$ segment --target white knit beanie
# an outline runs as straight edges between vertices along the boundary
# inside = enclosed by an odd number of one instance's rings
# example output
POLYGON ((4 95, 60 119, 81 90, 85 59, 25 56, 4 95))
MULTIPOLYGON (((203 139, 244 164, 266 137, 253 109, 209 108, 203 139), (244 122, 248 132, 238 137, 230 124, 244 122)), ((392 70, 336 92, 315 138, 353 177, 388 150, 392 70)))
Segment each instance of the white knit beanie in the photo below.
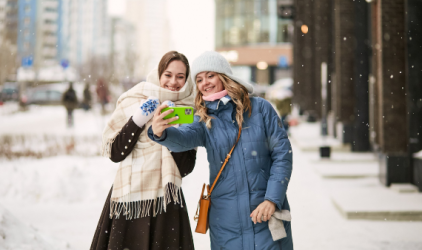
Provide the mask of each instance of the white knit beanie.
POLYGON ((196 82, 196 76, 200 73, 206 71, 221 73, 226 75, 233 80, 238 83, 242 85, 246 88, 249 93, 253 93, 253 86, 249 83, 244 80, 237 77, 233 75, 229 62, 219 53, 214 51, 206 51, 193 61, 191 65, 191 76, 193 77, 193 81, 196 82))

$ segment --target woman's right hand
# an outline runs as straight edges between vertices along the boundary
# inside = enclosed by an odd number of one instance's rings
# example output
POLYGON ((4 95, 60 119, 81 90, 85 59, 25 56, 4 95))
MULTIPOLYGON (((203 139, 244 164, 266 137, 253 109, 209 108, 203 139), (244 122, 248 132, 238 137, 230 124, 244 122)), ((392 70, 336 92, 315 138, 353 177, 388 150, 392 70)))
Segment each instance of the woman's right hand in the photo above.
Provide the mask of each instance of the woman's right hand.
POLYGON ((161 114, 161 110, 169 106, 165 103, 164 103, 158 107, 157 111, 154 115, 152 123, 152 130, 154 134, 158 137, 161 137, 164 130, 172 126, 173 125, 168 125, 168 123, 175 121, 180 118, 176 117, 178 116, 168 119, 164 120, 164 117, 170 114, 175 110, 172 109, 168 110, 162 113, 161 114))

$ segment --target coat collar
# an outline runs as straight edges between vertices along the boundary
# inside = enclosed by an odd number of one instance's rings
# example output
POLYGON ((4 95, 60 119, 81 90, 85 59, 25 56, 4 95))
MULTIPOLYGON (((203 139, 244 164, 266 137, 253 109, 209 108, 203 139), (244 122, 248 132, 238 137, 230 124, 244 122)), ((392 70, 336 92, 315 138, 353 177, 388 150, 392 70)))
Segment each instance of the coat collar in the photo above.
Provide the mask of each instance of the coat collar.
POLYGON ((228 95, 226 95, 218 100, 212 101, 205 101, 205 106, 206 104, 207 109, 212 110, 218 110, 221 104, 222 105, 227 105, 227 103, 233 99, 228 95))

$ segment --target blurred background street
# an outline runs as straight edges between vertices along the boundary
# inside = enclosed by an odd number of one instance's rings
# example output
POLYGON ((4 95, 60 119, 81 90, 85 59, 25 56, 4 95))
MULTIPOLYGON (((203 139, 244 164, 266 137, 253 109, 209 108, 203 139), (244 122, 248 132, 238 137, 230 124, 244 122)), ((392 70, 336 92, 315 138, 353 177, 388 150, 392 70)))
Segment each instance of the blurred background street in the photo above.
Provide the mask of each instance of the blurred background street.
MULTIPOLYGON (((293 147, 293 173, 287 194, 291 204, 293 237, 295 249, 363 249, 371 250, 422 249, 422 15, 422 0, 119 0, 0 0, 0 249, 89 249, 103 206, 119 165, 100 155, 101 135, 120 95, 141 81, 155 68, 164 53, 175 50, 186 55, 190 62, 206 50, 217 50, 231 63, 233 74, 254 84, 254 94, 270 101, 280 116, 293 147)), ((195 170, 183 180, 183 189, 193 230, 196 225, 193 216, 197 206, 199 189, 209 178, 206 150, 199 148, 195 170)), ((209 236, 193 233, 195 249, 210 249, 209 236)))

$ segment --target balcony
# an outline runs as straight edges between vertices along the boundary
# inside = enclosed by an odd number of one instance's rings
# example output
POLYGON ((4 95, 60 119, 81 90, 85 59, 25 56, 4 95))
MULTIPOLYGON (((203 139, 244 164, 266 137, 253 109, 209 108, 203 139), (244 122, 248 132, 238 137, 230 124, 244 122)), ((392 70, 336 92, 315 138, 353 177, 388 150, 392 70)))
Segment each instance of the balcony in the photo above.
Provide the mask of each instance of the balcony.
POLYGON ((45 8, 53 8, 57 9, 58 5, 58 1, 44 1, 42 2, 42 6, 45 10, 45 8))
POLYGON ((42 56, 46 58, 51 58, 56 56, 57 54, 57 50, 56 48, 48 47, 44 47, 42 50, 42 56))
POLYGON ((42 14, 42 18, 45 20, 52 20, 56 21, 58 17, 58 13, 57 12, 53 12, 45 11, 42 14))
POLYGON ((49 36, 44 36, 44 44, 51 46, 51 45, 55 46, 57 43, 57 37, 53 35, 54 36, 50 35, 47 35, 49 36))
POLYGON ((57 32, 58 29, 58 25, 54 23, 44 23, 42 26, 42 31, 47 32, 55 32, 53 33, 57 32))

